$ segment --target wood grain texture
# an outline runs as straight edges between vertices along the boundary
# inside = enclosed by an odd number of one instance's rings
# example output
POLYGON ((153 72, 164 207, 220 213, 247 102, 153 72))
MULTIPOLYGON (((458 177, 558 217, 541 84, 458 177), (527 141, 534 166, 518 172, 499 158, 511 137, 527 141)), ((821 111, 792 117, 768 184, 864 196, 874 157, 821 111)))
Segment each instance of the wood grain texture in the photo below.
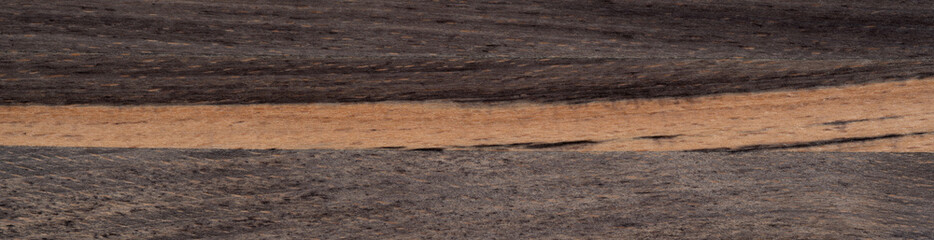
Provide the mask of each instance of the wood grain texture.
POLYGON ((351 149, 372 148, 507 150, 650 151, 746 151, 769 150, 871 151, 934 152, 934 106, 928 97, 934 96, 934 79, 928 79, 823 89, 671 99, 637 100, 568 105, 560 104, 457 105, 448 103, 380 103, 348 104, 106 107, 98 106, 22 106, 0 107, 0 145, 21 145, 172 148, 212 148, 351 149))
POLYGON ((118 105, 151 104, 217 104, 404 101, 439 100, 478 102, 528 101, 543 102, 580 102, 793 89, 934 77, 931 58, 934 53, 934 5, 923 1, 899 4, 870 1, 548 1, 317 1, 312 3, 297 1, 16 1, 4 1, 0 24, 0 70, 0 104, 95 104, 118 105))
POLYGON ((676 153, 473 152, 339 151, 117 149, 0 147, 0 238, 57 239, 115 238, 122 239, 194 239, 429 238, 462 239, 491 238, 648 238, 683 239, 740 238, 825 239, 922 239, 934 237, 934 156, 929 153, 900 154, 888 153, 676 153))
POLYGON ((930 124, 927 101, 933 98, 931 92, 902 85, 873 85, 933 77, 934 5, 923 2, 895 5, 873 1, 516 1, 317 1, 168 1, 4 1, 0 46, 10 50, 0 52, 0 104, 8 106, 64 105, 111 105, 131 108, 79 108, 86 113, 62 108, 5 108, 2 145, 29 145, 139 147, 348 148, 542 149, 611 150, 718 150, 930 151, 930 124), (811 90, 823 87, 839 88, 829 97, 847 99, 817 103, 815 99, 773 98, 769 108, 747 106, 765 92, 828 94, 811 90), (858 85, 894 88, 903 95, 860 92, 858 85), (724 93, 739 102, 714 101, 729 110, 701 107, 724 93), (463 108, 464 104, 485 106, 504 114, 496 116, 463 108), (136 105, 168 105, 169 112, 147 113, 136 105), (417 117, 381 113, 405 101, 404 111, 417 117), (664 110, 684 106, 681 102, 691 102, 691 116, 664 110), (653 115, 631 115, 644 110, 618 109, 620 105, 655 109, 653 115), (248 105, 244 108, 178 107, 174 105, 248 105), (318 107, 320 103, 376 103, 365 105, 318 107), (249 104, 285 104, 277 110, 249 104), (810 104, 806 110, 794 109, 803 102, 810 104), (501 107, 518 103, 531 107, 501 107), (65 119, 45 123, 40 119, 65 119))
POLYGON ((22 52, 46 52, 115 54, 123 51, 132 55, 271 55, 354 57, 402 56, 442 57, 473 56, 629 58, 693 58, 714 59, 738 57, 765 59, 919 59, 932 57, 934 41, 931 14, 934 4, 920 0, 898 4, 873 1, 741 1, 675 1, 653 0, 621 1, 403 1, 242 1, 238 0, 204 1, 167 0, 163 1, 15 1, 4 1, 4 47, 22 52))
POLYGON ((326 238, 401 239, 424 238, 459 239, 934 239, 934 33, 934 2, 857 0, 783 1, 753 0, 507 0, 353 0, 331 1, 269 0, 0 0, 0 239, 305 239, 326 238))

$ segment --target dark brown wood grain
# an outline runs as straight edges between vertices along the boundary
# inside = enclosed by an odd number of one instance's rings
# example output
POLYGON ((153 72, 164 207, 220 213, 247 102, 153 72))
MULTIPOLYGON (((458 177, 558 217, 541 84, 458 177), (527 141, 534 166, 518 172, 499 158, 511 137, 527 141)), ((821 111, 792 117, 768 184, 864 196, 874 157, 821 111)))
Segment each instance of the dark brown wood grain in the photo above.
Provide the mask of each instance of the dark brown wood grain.
POLYGON ((571 152, 361 151, 202 150, 0 147, 0 238, 58 238, 70 239, 105 238, 134 239, 147 238, 170 239, 210 238, 263 239, 360 238, 435 238, 458 239, 495 238, 662 238, 693 239, 726 238, 838 239, 847 238, 923 239, 934 237, 934 164, 930 153, 767 153, 745 154, 703 153, 577 153, 571 152))
POLYGON ((769 2, 757 1, 418 1, 227 1, 129 1, 118 4, 110 1, 6 1, 0 11, 0 74, 0 104, 213 104, 405 101, 436 100, 495 102, 507 101, 568 102, 705 95, 900 80, 934 76, 931 58, 934 53, 934 5, 924 2, 895 4, 872 1, 769 2))

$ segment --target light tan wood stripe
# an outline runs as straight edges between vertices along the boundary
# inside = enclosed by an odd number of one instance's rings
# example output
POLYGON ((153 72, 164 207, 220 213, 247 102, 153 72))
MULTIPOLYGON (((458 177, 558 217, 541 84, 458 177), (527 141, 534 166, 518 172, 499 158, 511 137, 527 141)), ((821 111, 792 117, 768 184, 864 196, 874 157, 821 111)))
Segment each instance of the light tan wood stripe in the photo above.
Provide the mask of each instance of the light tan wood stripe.
POLYGON ((211 148, 354 149, 388 147, 456 149, 479 145, 502 145, 520 143, 547 143, 588 140, 598 143, 572 145, 544 150, 641 151, 686 150, 720 148, 741 148, 745 146, 824 142, 821 146, 788 148, 783 150, 810 151, 934 151, 934 125, 934 79, 928 79, 809 90, 726 95, 676 99, 635 100, 574 105, 517 103, 501 105, 470 105, 425 102, 340 104, 191 106, 0 106, 0 145, 119 147, 211 148))

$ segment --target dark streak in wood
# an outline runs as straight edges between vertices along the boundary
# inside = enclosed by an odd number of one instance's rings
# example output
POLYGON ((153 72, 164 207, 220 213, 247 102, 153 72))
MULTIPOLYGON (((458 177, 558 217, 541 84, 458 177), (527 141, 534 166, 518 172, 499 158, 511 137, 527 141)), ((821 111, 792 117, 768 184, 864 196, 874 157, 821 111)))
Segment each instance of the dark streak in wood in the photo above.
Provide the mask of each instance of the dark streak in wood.
POLYGON ((766 144, 744 146, 729 148, 715 148, 703 149, 689 150, 686 152, 728 152, 733 153, 759 151, 774 150, 790 149, 812 147, 828 145, 870 141, 877 140, 896 138, 911 136, 916 136, 930 134, 934 134, 934 132, 912 132, 914 133, 896 134, 889 134, 877 136, 837 138, 832 139, 815 141, 790 143, 766 144))
POLYGON ((470 146, 455 146, 455 148, 473 149, 499 148, 504 149, 516 148, 533 149, 537 149, 556 148, 600 143, 599 141, 585 140, 576 140, 574 141, 550 142, 526 142, 522 143, 500 144, 485 144, 470 146))
POLYGON ((633 138, 635 139, 648 139, 655 140, 672 139, 683 135, 679 134, 676 134, 674 135, 661 135, 643 136, 633 138))
POLYGON ((892 119, 897 119, 902 117, 900 116, 888 116, 884 117, 870 119, 866 119, 846 120, 841 120, 824 123, 821 124, 823 125, 834 125, 838 126, 847 125, 851 123, 873 121, 892 119))

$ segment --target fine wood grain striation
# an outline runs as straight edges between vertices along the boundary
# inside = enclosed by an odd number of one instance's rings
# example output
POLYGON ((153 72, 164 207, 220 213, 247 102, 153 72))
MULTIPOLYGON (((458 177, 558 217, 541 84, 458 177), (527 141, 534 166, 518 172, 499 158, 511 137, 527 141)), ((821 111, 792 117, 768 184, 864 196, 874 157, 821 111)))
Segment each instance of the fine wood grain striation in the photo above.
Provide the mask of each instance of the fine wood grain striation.
POLYGON ((247 60, 229 57, 147 57, 69 56, 48 55, 19 62, 10 59, 6 64, 0 64, 0 72, 9 72, 0 83, 0 105, 49 104, 53 105, 86 104, 120 105, 300 103, 320 103, 441 100, 457 102, 502 103, 507 102, 578 103, 646 98, 689 97, 718 94, 803 89, 826 86, 850 85, 903 80, 934 76, 934 61, 902 60, 674 60, 648 59, 543 59, 497 58, 485 59, 463 58, 438 59, 434 58, 344 59, 312 59, 296 57, 266 57, 247 60))
POLYGON ((203 238, 251 239, 366 238, 436 238, 459 239, 492 238, 599 238, 603 237, 703 239, 710 238, 898 238, 921 239, 934 237, 934 164, 930 153, 897 154, 893 153, 658 153, 494 152, 454 151, 443 152, 371 151, 204 150, 0 147, 0 226, 0 238, 153 238, 176 239, 203 238))
POLYGON ((0 53, 0 104, 94 104, 117 105, 156 104, 228 104, 447 100, 462 102, 497 102, 520 101, 577 103, 604 100, 689 96, 794 89, 934 77, 931 58, 934 53, 934 5, 924 2, 895 4, 872 1, 769 2, 755 1, 439 1, 435 2, 387 1, 167 1, 5 1, 0 9, 0 48, 10 50, 0 53))
POLYGON ((117 3, 110 1, 14 1, 4 1, 3 47, 25 53, 38 52, 95 53, 116 55, 122 51, 132 55, 161 54, 194 55, 235 55, 239 56, 278 55, 352 57, 403 56, 449 57, 454 56, 486 57, 499 56, 523 57, 691 58, 715 59, 738 57, 761 59, 919 59, 932 57, 934 41, 931 15, 934 4, 922 1, 900 4, 865 0, 859 1, 692 1, 645 0, 629 1, 434 1, 430 2, 395 0, 337 1, 184 1, 180 0, 148 1, 134 0, 117 3))

